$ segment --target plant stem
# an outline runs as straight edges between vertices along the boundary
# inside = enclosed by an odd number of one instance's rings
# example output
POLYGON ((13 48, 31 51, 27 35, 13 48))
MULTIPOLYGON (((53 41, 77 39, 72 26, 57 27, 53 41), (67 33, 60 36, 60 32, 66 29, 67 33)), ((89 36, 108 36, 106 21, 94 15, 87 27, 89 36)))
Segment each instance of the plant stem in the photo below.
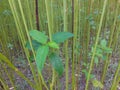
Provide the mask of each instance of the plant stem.
MULTIPOLYGON (((108 47, 110 48, 112 44, 113 38, 114 33, 115 34, 114 31, 115 33, 115 28, 117 19, 118 11, 119 4, 117 4, 116 12, 115 13, 115 17, 112 28, 110 34, 108 47)), ((106 59, 103 71, 101 82, 103 83, 104 81, 107 70, 109 63, 109 62, 111 55, 107 54, 107 59, 106 59)), ((117 35, 115 35, 115 36, 116 36, 117 35)))
POLYGON ((77 54, 76 51, 75 53, 76 47, 77 36, 78 28, 78 0, 72 0, 73 8, 72 12, 73 10, 73 17, 72 15, 73 21, 72 20, 73 24, 72 22, 73 26, 73 35, 74 33, 73 41, 72 54, 72 90, 75 90, 76 89, 75 76, 75 70, 74 70, 76 65, 75 64, 75 59, 76 61, 77 63, 77 60, 76 59, 78 58, 76 58, 77 54))
POLYGON ((117 77, 119 76, 120 66, 120 62, 119 60, 118 66, 116 71, 115 76, 113 80, 112 85, 110 90, 116 90, 115 87, 117 87, 118 83, 117 82, 117 77))
MULTIPOLYGON (((69 70, 69 64, 68 51, 68 41, 66 41, 65 44, 65 61, 66 59, 65 64, 65 71, 66 77, 65 75, 66 83, 66 89, 64 90, 68 90, 68 84, 69 70)), ((68 19, 67 11, 68 13, 67 8, 67 0, 63 0, 63 5, 64 13, 63 17, 64 25, 64 31, 67 31, 68 27, 66 26, 68 26, 67 17, 68 19)))
POLYGON ((96 39, 95 45, 93 53, 91 60, 90 67, 88 74, 86 83, 85 90, 88 90, 88 85, 90 78, 90 76, 94 62, 94 59, 95 55, 98 42, 100 33, 101 31, 102 24, 105 11, 107 3, 107 0, 105 0, 104 3, 103 9, 101 17, 99 26, 96 39))
POLYGON ((36 3, 35 7, 36 5, 36 11, 35 9, 36 13, 36 22, 37 30, 40 30, 39 22, 39 18, 38 5, 38 0, 35 0, 35 5, 36 3))
MULTIPOLYGON (((53 25, 52 24, 53 24, 53 14, 52 14, 52 18, 50 14, 50 9, 49 8, 51 8, 49 7, 49 1, 48 0, 45 0, 45 5, 46 5, 47 20, 48 20, 48 30, 49 30, 49 37, 51 42, 52 41, 52 29, 53 29, 53 25), (52 21, 52 24, 51 23, 50 21, 52 21), (50 17, 51 17, 51 18, 50 17)), ((55 71, 54 68, 52 68, 52 72, 54 73, 52 74, 53 76, 52 76, 52 81, 50 85, 50 90, 53 90, 54 82, 55 82, 55 71)), ((52 4, 52 1, 51 1, 51 4, 52 4)))

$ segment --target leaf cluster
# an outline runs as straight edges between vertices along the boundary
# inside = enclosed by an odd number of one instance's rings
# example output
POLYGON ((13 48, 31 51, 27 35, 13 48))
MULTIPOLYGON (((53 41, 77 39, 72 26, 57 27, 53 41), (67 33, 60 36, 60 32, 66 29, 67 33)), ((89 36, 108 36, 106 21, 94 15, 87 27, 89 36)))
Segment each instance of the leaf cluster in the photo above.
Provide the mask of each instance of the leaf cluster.
MULTIPOLYGON (((48 60, 49 59, 52 66, 56 71, 59 75, 63 75, 62 74, 64 70, 64 67, 61 59, 58 53, 54 52, 59 49, 59 44, 62 43, 68 39, 74 36, 73 35, 73 34, 69 32, 58 32, 52 35, 52 41, 48 41, 49 39, 47 35, 44 35, 46 34, 37 30, 31 30, 29 33, 29 34, 32 38, 33 39, 32 42, 32 46, 36 53, 36 57, 35 59, 38 71, 38 72, 42 73, 41 72, 44 66, 45 62, 48 56, 48 60)), ((30 51, 31 49, 30 44, 28 41, 26 44, 26 46, 30 51)))

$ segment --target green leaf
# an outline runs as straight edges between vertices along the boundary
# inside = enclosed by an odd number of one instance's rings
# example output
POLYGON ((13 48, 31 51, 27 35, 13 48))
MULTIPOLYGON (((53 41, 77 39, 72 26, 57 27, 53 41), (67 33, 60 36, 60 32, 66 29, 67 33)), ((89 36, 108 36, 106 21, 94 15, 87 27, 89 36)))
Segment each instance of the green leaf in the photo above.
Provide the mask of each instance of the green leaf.
POLYGON ((48 45, 53 48, 58 49, 59 49, 59 45, 55 42, 48 42, 48 45))
POLYGON ((86 66, 88 65, 84 62, 83 65, 86 66))
POLYGON ((96 53, 95 52, 96 56, 101 57, 103 56, 103 51, 101 50, 103 49, 97 48, 96 53))
POLYGON ((96 78, 95 77, 95 75, 94 74, 90 74, 90 79, 96 78))
POLYGON ((37 30, 31 30, 29 33, 32 38, 38 42, 42 44, 46 44, 48 37, 43 33, 37 30))
POLYGON ((112 53, 112 49, 107 47, 105 49, 105 53, 112 53))
MULTIPOLYGON (((85 69, 82 70, 82 71, 85 75, 86 79, 88 76, 88 71, 85 69)), ((90 79, 94 78, 95 76, 96 75, 90 74, 90 79)))
POLYGON ((107 58, 108 57, 104 55, 102 58, 102 60, 106 60, 107 58))
POLYGON ((102 54, 103 52, 101 48, 97 48, 96 53, 102 54))
POLYGON ((34 62, 34 56, 32 54, 29 58, 29 59, 31 63, 34 62))
POLYGON ((49 47, 47 46, 40 46, 37 51, 36 56, 36 64, 39 72, 41 72, 44 66, 45 60, 46 62, 46 58, 47 56, 49 51, 49 47))
POLYGON ((50 61, 53 67, 56 71, 58 74, 58 75, 62 75, 62 74, 64 70, 64 66, 63 66, 61 58, 59 57, 60 56, 55 53, 51 53, 53 54, 50 54, 50 61))
POLYGON ((98 61, 98 57, 95 57, 94 60, 96 65, 98 65, 99 59, 98 61))
POLYGON ((69 32, 58 32, 54 34, 53 33, 52 40, 57 43, 62 43, 66 40, 74 36, 73 35, 73 34, 69 32))
MULTIPOLYGON (((39 47, 40 45, 41 47, 41 44, 34 40, 32 40, 32 45, 34 50, 36 51, 39 47)), ((29 41, 28 41, 25 46, 27 48, 30 50, 31 50, 30 44, 29 41)))
POLYGON ((95 79, 95 80, 92 81, 92 83, 94 87, 98 87, 102 89, 103 89, 104 86, 103 85, 101 82, 95 79))
POLYGON ((108 42, 104 39, 102 40, 101 40, 100 44, 102 47, 106 47, 107 43, 108 42))

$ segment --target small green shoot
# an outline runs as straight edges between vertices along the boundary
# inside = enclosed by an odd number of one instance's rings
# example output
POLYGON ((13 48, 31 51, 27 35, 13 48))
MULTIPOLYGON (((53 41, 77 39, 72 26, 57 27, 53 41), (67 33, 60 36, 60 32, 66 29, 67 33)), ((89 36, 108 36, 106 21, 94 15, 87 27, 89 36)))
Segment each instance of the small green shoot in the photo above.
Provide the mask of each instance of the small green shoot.
POLYGON ((103 89, 104 86, 103 85, 101 82, 95 79, 92 81, 92 83, 94 87, 103 89))
MULTIPOLYGON (((38 70, 38 72, 42 73, 41 72, 44 66, 45 62, 47 58, 48 57, 50 61, 51 64, 56 71, 59 75, 63 75, 62 74, 64 70, 64 66, 63 66, 61 58, 60 59, 59 54, 56 53, 54 49, 59 49, 59 45, 57 44, 62 43, 66 40, 74 36, 73 35, 73 34, 69 32, 58 32, 52 35, 52 40, 54 41, 48 41, 48 36, 46 35, 42 32, 35 30, 31 30, 29 33, 33 40, 32 39, 32 44, 34 51, 35 49, 36 57, 36 63, 38 70), (51 48, 52 50, 49 49, 51 48), (49 58, 48 56, 49 54, 49 58)), ((28 41, 26 44, 26 49, 27 47, 30 51, 31 49, 30 44, 28 41)))
MULTIPOLYGON (((107 46, 107 42, 104 38, 103 40, 101 40, 99 45, 97 47, 94 60, 95 64, 98 65, 100 58, 102 60, 106 60, 106 54, 112 53, 112 49, 108 47, 107 46)), ((94 50, 93 46, 90 54, 89 52, 90 57, 91 56, 94 50)))

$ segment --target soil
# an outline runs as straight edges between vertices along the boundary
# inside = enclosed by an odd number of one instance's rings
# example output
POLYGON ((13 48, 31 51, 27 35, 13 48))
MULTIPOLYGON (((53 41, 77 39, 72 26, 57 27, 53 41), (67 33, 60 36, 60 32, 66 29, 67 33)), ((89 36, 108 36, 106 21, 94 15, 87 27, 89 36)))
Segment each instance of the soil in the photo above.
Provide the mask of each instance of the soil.
MULTIPOLYGON (((14 56, 13 63, 16 67, 17 68, 30 80, 34 83, 33 76, 32 78, 32 73, 31 73, 29 65, 23 53, 21 52, 20 51, 18 56, 14 56)), ((119 59, 120 61, 120 58, 118 56, 113 54, 112 59, 111 57, 110 63, 106 77, 104 88, 104 90, 111 90, 108 88, 110 88, 112 80, 113 80, 115 71, 117 67, 118 61, 119 59)), ((12 74, 14 81, 15 87, 16 85, 16 90, 34 90, 33 88, 28 85, 26 81, 21 78, 14 72, 12 72, 12 74)), ((84 90, 85 86, 85 80, 86 82, 85 75, 83 73, 77 72, 75 74, 77 85, 76 90, 84 90)), ((45 67, 42 73, 43 73, 43 76, 47 84, 49 84, 51 80, 52 75, 51 74, 51 67, 48 62, 48 64, 45 64, 45 67)), ((57 81, 59 81, 56 86, 54 90, 65 90, 65 73, 60 77, 59 77, 57 81)), ((71 69, 72 71, 71 64, 71 60, 69 63, 69 90, 71 90, 71 85, 72 81, 71 72, 72 74, 71 69)), ((14 90, 12 86, 9 81, 9 80, 7 76, 4 72, 5 71, 0 71, 3 72, 3 75, 5 79, 8 84, 10 90, 14 90)), ((101 68, 99 68, 96 70, 95 68, 93 72, 96 73, 98 79, 100 80, 101 70, 100 72, 101 68)), ((89 90, 93 90, 90 86, 89 90)), ((99 66, 100 67, 102 66, 102 62, 99 66)), ((35 66, 35 62, 33 62, 34 67, 35 66)), ((118 85, 118 90, 120 90, 120 88, 118 85)), ((10 70, 8 67, 7 70, 10 70)), ((3 90, 1 87, 0 90, 3 90)), ((90 85, 92 85, 91 83, 90 85)))

